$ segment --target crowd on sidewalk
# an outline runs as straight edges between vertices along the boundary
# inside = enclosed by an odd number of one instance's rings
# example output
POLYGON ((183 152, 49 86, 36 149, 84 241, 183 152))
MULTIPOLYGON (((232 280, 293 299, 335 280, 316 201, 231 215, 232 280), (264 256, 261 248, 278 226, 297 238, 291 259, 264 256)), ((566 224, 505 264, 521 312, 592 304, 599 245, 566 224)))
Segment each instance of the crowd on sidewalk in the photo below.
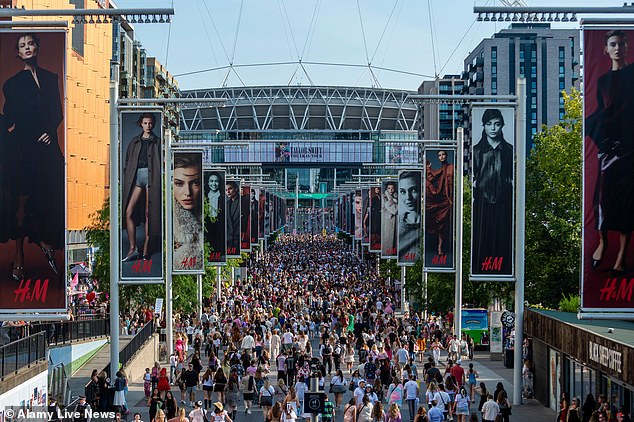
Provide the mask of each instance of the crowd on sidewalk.
POLYGON ((323 422, 331 422, 340 412, 345 422, 399 422, 402 418, 401 410, 406 409, 411 422, 437 421, 453 418, 464 422, 482 416, 484 420, 495 420, 498 413, 507 421, 511 406, 501 385, 489 401, 485 384, 477 385, 477 369, 462 363, 472 355, 473 346, 467 337, 453 338, 446 328, 450 323, 439 315, 425 320, 417 313, 397 316, 398 296, 394 286, 374 271, 375 266, 361 261, 345 244, 332 236, 310 235, 288 235, 282 237, 264 253, 250 260, 248 280, 223 291, 222 298, 199 315, 180 315, 175 325, 178 331, 168 369, 157 364, 147 369, 144 384, 151 421, 190 419, 197 422, 213 417, 215 421, 240 419, 238 409, 248 415, 255 409, 261 410, 265 421, 292 421, 309 417, 302 409, 311 376, 317 376, 319 387, 329 398, 320 417, 323 422), (345 393, 353 396, 347 403, 342 402, 345 393))

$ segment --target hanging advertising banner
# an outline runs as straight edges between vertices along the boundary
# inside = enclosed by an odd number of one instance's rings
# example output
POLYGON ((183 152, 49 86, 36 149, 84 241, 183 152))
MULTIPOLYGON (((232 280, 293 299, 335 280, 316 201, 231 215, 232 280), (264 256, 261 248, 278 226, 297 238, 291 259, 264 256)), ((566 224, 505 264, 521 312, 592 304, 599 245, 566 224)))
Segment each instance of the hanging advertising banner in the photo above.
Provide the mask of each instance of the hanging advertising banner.
POLYGON ((398 210, 398 194, 397 181, 393 180, 387 180, 382 182, 382 197, 381 220, 381 258, 397 258, 397 232, 398 210))
POLYGON ((258 239, 263 240, 265 236, 265 215, 266 197, 266 193, 264 189, 260 189, 258 197, 258 239))
POLYGON ((265 237, 270 235, 271 232, 270 227, 270 205, 271 195, 273 195, 269 192, 265 192, 264 217, 264 233, 265 237))
POLYGON ((387 144, 385 147, 385 151, 386 163, 391 164, 412 164, 416 165, 420 162, 419 157, 419 146, 416 144, 403 145, 391 144, 387 144))
POLYGON ((354 232, 354 240, 362 240, 363 234, 363 204, 361 190, 356 190, 353 195, 353 200, 354 206, 353 210, 354 232))
POLYGON ((250 194, 250 203, 249 201, 250 209, 250 239, 251 247, 256 246, 258 242, 259 220, 260 222, 259 213, 259 201, 260 189, 252 187, 250 194))
POLYGON ((355 236, 355 205, 354 203, 355 193, 351 191, 348 195, 348 201, 347 203, 348 207, 347 211, 348 225, 348 229, 350 236, 355 236))
POLYGON ((288 210, 287 203, 286 199, 281 199, 281 209, 282 207, 281 220, 280 227, 284 228, 286 226, 288 219, 288 210))
POLYGON ((634 284, 633 269, 634 253, 630 240, 634 222, 634 121, 631 113, 634 103, 630 90, 634 85, 634 66, 628 63, 634 62, 634 47, 628 49, 628 44, 634 42, 634 29, 584 29, 584 129, 582 267, 581 284, 581 311, 633 312, 634 303, 634 284))
POLYGON ((66 279, 66 175, 65 158, 66 154, 65 83, 66 31, 57 31, 17 32, 0 32, 0 106, 2 110, 0 117, 0 284, 2 291, 0 298, 0 313, 27 312, 23 320, 31 320, 35 312, 67 312, 66 279))
POLYGON ((250 238, 251 231, 250 196, 251 189, 249 185, 242 184, 241 189, 241 198, 240 241, 240 252, 250 252, 251 245, 250 238))
POLYGON ((422 171, 418 170, 404 170, 399 172, 398 187, 398 254, 397 263, 401 266, 413 266, 420 256, 422 221, 421 209, 422 197, 422 171))
POLYGON ((369 189, 365 188, 361 190, 362 202, 362 246, 369 246, 370 240, 370 234, 369 230, 370 220, 370 212, 369 189))
POLYGON ((472 108, 472 185, 471 278, 482 280, 512 280, 514 265, 514 171, 515 139, 515 109, 511 107, 474 106, 472 108))
POLYGON ((241 223, 240 212, 241 208, 240 189, 240 181, 236 180, 226 180, 226 234, 227 258, 235 258, 240 257, 240 241, 241 223))
POLYGON ((381 213, 382 203, 381 186, 377 185, 370 188, 369 192, 370 212, 369 224, 370 240, 369 251, 380 253, 381 251, 381 213))
POLYGON ((454 227, 455 209, 455 177, 456 151, 454 147, 425 148, 425 162, 424 225, 424 269, 429 272, 441 272, 454 271, 455 238, 454 227))
POLYGON ((203 225, 202 152, 189 151, 185 152, 173 152, 172 187, 173 198, 172 203, 172 233, 173 237, 172 254, 172 274, 199 274, 204 273, 204 230, 203 225))
POLYGON ((121 111, 120 116, 120 167, 121 171, 120 214, 122 222, 120 238, 121 276, 122 280, 144 280, 163 281, 164 274, 163 245, 164 233, 163 199, 162 112, 150 112, 142 109, 138 111, 121 111))
POLYGON ((209 245, 210 249, 207 258, 207 263, 215 265, 226 264, 227 247, 226 242, 226 213, 225 215, 226 199, 225 170, 212 170, 203 172, 203 179, 205 184, 204 189, 205 194, 204 199, 204 224, 205 234, 204 239, 209 245))

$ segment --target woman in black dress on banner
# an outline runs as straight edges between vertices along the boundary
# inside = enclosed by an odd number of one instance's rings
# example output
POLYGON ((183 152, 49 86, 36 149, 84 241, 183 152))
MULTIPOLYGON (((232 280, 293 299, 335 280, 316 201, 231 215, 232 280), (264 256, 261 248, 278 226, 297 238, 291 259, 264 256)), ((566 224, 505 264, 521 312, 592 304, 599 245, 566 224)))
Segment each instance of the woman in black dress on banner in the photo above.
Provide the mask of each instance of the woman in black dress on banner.
POLYGON ((473 253, 475 258, 472 270, 473 274, 495 274, 508 275, 512 274, 513 204, 513 146, 505 140, 503 130, 505 123, 502 113, 499 109, 485 109, 482 118, 483 131, 480 141, 473 146, 473 253))
POLYGON ((3 109, 4 117, 3 134, 6 144, 3 157, 4 177, 3 200, 10 199, 8 228, 0 241, 6 242, 8 238, 16 240, 11 273, 12 280, 19 281, 25 278, 28 268, 24 260, 24 242, 26 238, 40 248, 53 273, 58 274, 60 270, 55 259, 55 250, 64 249, 65 226, 64 215, 65 202, 64 187, 64 159, 58 140, 58 128, 63 119, 58 76, 38 66, 38 56, 41 40, 34 34, 24 34, 18 38, 16 45, 17 56, 24 64, 24 68, 4 83, 3 90, 5 101, 3 109))
POLYGON ((634 223, 634 96, 631 91, 634 86, 634 66, 626 64, 627 40, 625 31, 615 30, 606 33, 604 50, 611 60, 611 69, 599 78, 597 92, 597 110, 586 119, 586 131, 598 148, 599 171, 596 183, 593 203, 595 223, 600 235, 598 244, 592 255, 592 268, 596 270, 600 266, 608 246, 608 231, 619 231, 619 246, 615 261, 610 263, 611 270, 618 274, 626 273, 626 253, 634 223))

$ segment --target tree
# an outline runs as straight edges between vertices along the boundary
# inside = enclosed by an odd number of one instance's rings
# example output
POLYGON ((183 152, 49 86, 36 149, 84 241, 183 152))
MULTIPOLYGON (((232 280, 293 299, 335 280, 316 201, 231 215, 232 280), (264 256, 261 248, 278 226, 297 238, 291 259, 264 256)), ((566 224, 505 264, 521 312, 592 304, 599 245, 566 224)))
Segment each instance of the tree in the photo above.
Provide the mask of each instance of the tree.
POLYGON ((581 177, 582 161, 582 104, 580 92, 574 90, 569 94, 563 93, 565 114, 561 122, 538 133, 534 138, 534 145, 527 163, 526 196, 526 280, 525 284, 526 298, 529 302, 556 309, 564 294, 578 293, 581 249, 581 209, 582 187, 581 177))

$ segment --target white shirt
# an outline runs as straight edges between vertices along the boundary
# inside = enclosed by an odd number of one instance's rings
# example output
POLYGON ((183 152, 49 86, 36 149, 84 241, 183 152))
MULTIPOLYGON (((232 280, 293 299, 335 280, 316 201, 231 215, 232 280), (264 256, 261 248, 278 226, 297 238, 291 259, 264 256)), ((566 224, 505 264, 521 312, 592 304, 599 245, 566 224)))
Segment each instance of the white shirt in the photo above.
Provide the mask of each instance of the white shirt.
POLYGON ((405 398, 409 400, 415 400, 418 394, 418 385, 415 381, 411 380, 410 380, 405 383, 404 387, 405 393, 406 393, 405 398))
POLYGON ((435 407, 439 408, 440 410, 445 411, 445 405, 449 403, 450 403, 450 399, 449 394, 443 391, 439 391, 434 395, 434 399, 437 403, 435 407))
POLYGON ((283 334, 283 344, 291 344, 293 341, 293 334, 290 332, 288 331, 283 334))
POLYGON ((482 415, 483 419, 491 420, 495 420, 498 415, 500 411, 499 406, 496 402, 491 399, 485 402, 482 407, 482 415))
POLYGON ((365 389, 360 387, 357 387, 354 391, 354 396, 356 400, 356 405, 359 406, 362 402, 363 397, 365 393, 365 389))
POLYGON ((241 344, 241 348, 244 349, 253 349, 255 346, 255 341, 253 337, 249 335, 246 335, 243 339, 241 344))

